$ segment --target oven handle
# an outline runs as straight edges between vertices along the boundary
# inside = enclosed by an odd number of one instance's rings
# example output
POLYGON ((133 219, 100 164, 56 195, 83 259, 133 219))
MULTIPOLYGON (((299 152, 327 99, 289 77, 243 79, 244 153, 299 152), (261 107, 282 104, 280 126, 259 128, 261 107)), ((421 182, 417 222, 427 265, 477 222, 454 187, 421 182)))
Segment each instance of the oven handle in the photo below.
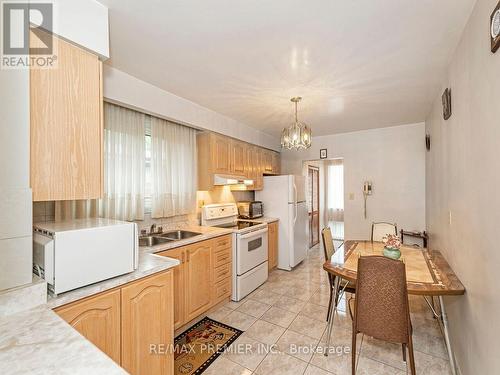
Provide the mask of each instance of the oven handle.
POLYGON ((268 232, 268 228, 266 226, 266 228, 259 230, 255 231, 242 235, 240 235, 239 239, 245 239, 263 234, 268 232))

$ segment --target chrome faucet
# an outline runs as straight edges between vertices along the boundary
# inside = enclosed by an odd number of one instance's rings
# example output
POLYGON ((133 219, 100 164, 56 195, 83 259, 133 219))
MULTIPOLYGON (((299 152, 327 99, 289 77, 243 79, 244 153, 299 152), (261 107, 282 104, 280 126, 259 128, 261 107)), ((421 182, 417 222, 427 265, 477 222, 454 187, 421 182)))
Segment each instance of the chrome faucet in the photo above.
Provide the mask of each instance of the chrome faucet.
POLYGON ((157 224, 153 223, 150 228, 150 234, 154 234, 156 230, 156 225, 157 224))

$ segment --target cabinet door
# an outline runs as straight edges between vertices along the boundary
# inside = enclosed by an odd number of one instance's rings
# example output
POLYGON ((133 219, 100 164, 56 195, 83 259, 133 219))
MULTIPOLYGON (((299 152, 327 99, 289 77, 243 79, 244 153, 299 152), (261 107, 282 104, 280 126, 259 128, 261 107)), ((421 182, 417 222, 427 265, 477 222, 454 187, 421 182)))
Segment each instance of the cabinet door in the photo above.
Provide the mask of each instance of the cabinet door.
POLYGON ((263 157, 263 163, 264 173, 267 174, 272 174, 273 170, 272 163, 272 151, 264 149, 262 153, 263 157))
POLYGON ((170 270, 130 284, 122 288, 122 367, 131 374, 173 374, 173 353, 167 352, 173 344, 174 329, 173 324, 173 274, 170 270), (150 346, 154 344, 164 344, 163 349, 166 353, 161 351, 157 354, 152 354, 150 346))
POLYGON ((211 305, 211 293, 212 271, 213 267, 212 260, 212 253, 213 241, 204 241, 186 247, 186 262, 185 266, 186 288, 186 320, 190 321, 208 309, 211 305))
POLYGON ((214 172, 217 173, 230 174, 230 144, 231 142, 229 138, 213 134, 212 133, 212 147, 211 147, 213 166, 214 172))
POLYGON ((241 175, 245 175, 246 148, 246 144, 238 141, 232 140, 231 143, 231 172, 235 174, 241 175))
POLYGON ((273 152, 272 155, 272 173, 278 175, 281 173, 281 158, 279 153, 275 152, 273 152))
MULTIPOLYGON (((30 107, 31 137, 30 178, 34 201, 43 201, 89 199, 103 197, 103 150, 102 95, 102 65, 97 56, 54 36, 54 43, 57 47, 57 67, 52 69, 42 69, 30 68, 30 107)), ((40 43, 38 38, 31 32, 30 45, 34 47, 40 43)))
POLYGON ((279 222, 273 222, 268 225, 269 234, 268 239, 268 266, 269 270, 273 269, 273 268, 277 267, 278 261, 278 228, 279 222))
POLYGON ((120 364, 120 317, 121 313, 120 300, 120 290, 110 291, 82 301, 78 301, 54 310, 55 312, 81 334, 117 363, 120 364))
POLYGON ((185 248, 182 247, 158 253, 158 255, 176 259, 180 261, 180 264, 172 269, 173 274, 174 304, 174 328, 176 329, 180 327, 186 322, 185 311, 185 300, 186 296, 185 292, 186 288, 185 283, 185 248))

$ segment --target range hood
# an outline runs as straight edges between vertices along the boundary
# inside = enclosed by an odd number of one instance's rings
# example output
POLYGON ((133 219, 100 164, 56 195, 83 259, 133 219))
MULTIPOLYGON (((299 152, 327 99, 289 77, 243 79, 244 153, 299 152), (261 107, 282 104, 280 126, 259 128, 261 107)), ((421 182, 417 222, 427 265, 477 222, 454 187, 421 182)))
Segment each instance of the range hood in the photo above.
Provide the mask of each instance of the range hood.
POLYGON ((225 175, 217 174, 215 175, 214 176, 214 184, 215 186, 236 185, 253 185, 254 181, 243 176, 225 175))

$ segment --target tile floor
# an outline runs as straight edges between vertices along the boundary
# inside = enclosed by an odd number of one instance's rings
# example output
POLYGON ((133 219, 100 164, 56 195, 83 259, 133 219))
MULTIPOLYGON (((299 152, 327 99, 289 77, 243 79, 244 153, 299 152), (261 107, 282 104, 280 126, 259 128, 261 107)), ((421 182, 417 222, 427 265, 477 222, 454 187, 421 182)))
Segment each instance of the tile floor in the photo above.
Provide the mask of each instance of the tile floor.
MULTIPOLYGON (((318 246, 310 251, 307 259, 291 272, 276 270, 271 273, 267 282, 239 303, 229 302, 210 314, 211 318, 245 331, 206 371, 206 375, 265 375, 269 374, 278 375, 338 375, 351 374, 351 321, 346 309, 345 299, 341 301, 340 312, 336 317, 331 342, 336 351, 326 358, 322 352, 326 342, 326 315, 329 297, 329 287, 326 274, 322 269, 323 258, 320 253, 318 246)), ((445 345, 439 327, 422 298, 410 296, 410 300, 417 373, 423 375, 451 374, 445 345)), ((359 334, 358 341, 357 374, 405 374, 407 370, 402 358, 400 345, 384 343, 359 334)))

